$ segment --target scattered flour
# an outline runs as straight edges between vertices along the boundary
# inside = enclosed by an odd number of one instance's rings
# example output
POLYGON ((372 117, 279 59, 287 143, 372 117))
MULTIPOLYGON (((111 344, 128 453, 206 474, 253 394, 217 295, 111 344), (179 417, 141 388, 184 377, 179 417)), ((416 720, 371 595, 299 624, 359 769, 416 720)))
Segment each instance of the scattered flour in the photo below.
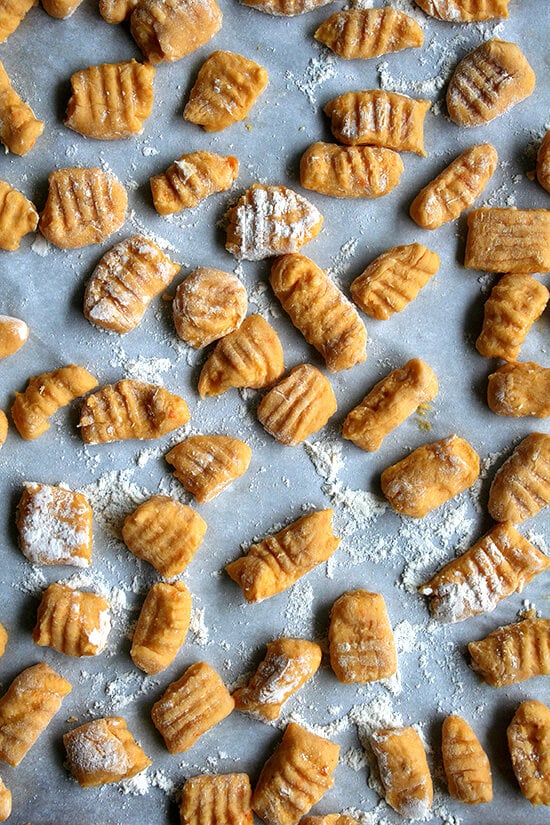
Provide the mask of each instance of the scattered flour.
POLYGON ((121 530, 124 519, 141 503, 151 496, 151 492, 132 481, 133 469, 111 470, 102 475, 95 481, 85 486, 82 491, 86 496, 92 507, 96 520, 110 533, 117 538, 121 538, 121 530))
POLYGON ((302 77, 296 77, 292 72, 287 71, 285 76, 287 80, 291 81, 306 97, 313 109, 317 109, 317 90, 325 83, 336 75, 338 65, 336 56, 328 51, 328 49, 324 49, 320 55, 310 59, 306 69, 302 77))

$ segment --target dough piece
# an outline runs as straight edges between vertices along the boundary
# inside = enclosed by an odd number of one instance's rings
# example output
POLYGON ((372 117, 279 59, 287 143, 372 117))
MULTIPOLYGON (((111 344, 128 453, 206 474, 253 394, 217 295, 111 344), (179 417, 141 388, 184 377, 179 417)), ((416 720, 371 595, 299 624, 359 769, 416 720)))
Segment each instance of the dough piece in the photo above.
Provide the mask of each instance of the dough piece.
POLYGON ((237 276, 209 267, 200 267, 195 270, 177 287, 172 307, 174 322, 178 336, 191 346, 201 348, 229 334, 239 328, 246 315, 248 301, 246 289, 237 276))
POLYGON ((64 488, 33 482, 26 482, 17 509, 17 527, 19 534, 19 545, 24 556, 33 564, 65 564, 80 567, 88 567, 91 561, 92 549, 92 508, 84 495, 64 488))
POLYGON ((48 196, 45 206, 40 215, 39 230, 48 241, 61 248, 72 249, 103 242, 123 225, 127 206, 127 195, 125 189, 113 175, 98 168, 67 168, 53 171, 48 178, 48 196))
POLYGON ((143 122, 150 116, 153 104, 153 81, 156 69, 149 64, 142 64, 132 59, 131 61, 100 64, 75 72, 70 78, 72 93, 68 103, 64 125, 85 136, 101 140, 115 140, 141 134, 143 130, 143 122))
POLYGON ((12 810, 12 795, 10 791, 6 786, 0 777, 0 822, 3 822, 7 820, 11 814, 12 810))
POLYGON ((321 24, 314 34, 315 39, 321 42, 343 59, 366 59, 409 48, 422 47, 424 40, 423 30, 411 16, 388 7, 364 9, 358 8, 335 12, 321 24))
POLYGON ((180 270, 180 265, 169 258, 156 243, 141 235, 134 235, 118 243, 104 254, 94 270, 87 284, 84 299, 84 316, 97 326, 122 334, 126 333, 138 326, 150 302, 166 288, 180 270))
POLYGON ((369 145, 380 146, 399 151, 413 152, 425 157, 423 130, 424 118, 431 104, 430 100, 417 100, 404 95, 380 90, 367 90, 345 93, 328 102, 324 108, 325 114, 331 118, 331 129, 336 140, 347 145, 369 145))
POLYGON ((130 654, 135 665, 149 675, 161 672, 173 662, 186 637, 191 617, 191 594, 183 582, 178 581, 173 584, 158 582, 152 585, 142 606, 134 632, 130 654))
POLYGON ((470 617, 492 611, 501 600, 516 592, 520 592, 534 577, 550 567, 550 559, 519 534, 509 521, 496 525, 467 551, 447 564, 426 583, 419 587, 419 592, 429 597, 431 615, 438 621, 445 623, 454 623, 470 617))
POLYGON ((8 433, 8 420, 6 414, 0 409, 0 447, 5 443, 8 433))
POLYGON ((314 10, 333 1, 331 0, 242 0, 243 4, 265 13, 278 16, 293 16, 314 10))
POLYGON ((483 328, 476 342, 476 346, 481 355, 491 358, 497 357, 509 361, 515 361, 520 352, 521 346, 534 322, 542 315, 550 297, 550 293, 546 287, 529 274, 512 273, 503 276, 492 289, 489 299, 485 302, 483 328))
POLYGON ((485 42, 462 59, 456 68, 448 86, 446 97, 447 107, 450 118, 459 126, 473 127, 487 123, 506 112, 533 93, 535 86, 535 74, 519 47, 515 44, 494 38, 485 42))
POLYGON ((36 439, 49 429, 50 425, 49 418, 58 410, 97 386, 98 382, 94 376, 81 366, 75 365, 70 365, 30 378, 24 393, 15 393, 15 400, 11 409, 12 417, 16 427, 22 438, 29 440, 36 439))
POLYGON ((550 503, 550 435, 534 432, 523 439, 511 455, 497 471, 490 489, 488 507, 491 517, 496 521, 510 521, 516 524, 535 515, 550 503))
MULTIPOLYGON (((17 155, 22 156, 28 153, 33 147, 37 139, 42 133, 44 129, 44 122, 36 118, 32 109, 20 97, 14 89, 1 61, 0 63, 0 139, 7 149, 17 155)), ((17 0, 8 0, 10 5, 28 6, 17 0)), ((1 17, 2 10, 0 10, 0 42, 4 39, 1 35, 3 27, 1 17)))
POLYGON ((238 689, 233 694, 236 709, 264 721, 271 721, 279 718, 282 705, 315 674, 321 664, 322 654, 321 648, 315 643, 301 639, 288 638, 284 637, 268 643, 265 657, 246 686, 238 689))
POLYGON ((133 11, 141 1, 139 0, 99 0, 99 11, 103 19, 110 24, 117 24, 129 19, 133 11))
POLYGON ((465 720, 458 716, 450 715, 444 720, 442 730, 442 751, 444 767, 450 796, 463 803, 472 805, 491 802, 493 797, 491 768, 488 758, 471 727, 465 720))
POLYGON ((163 387, 131 379, 124 379, 113 385, 106 385, 86 399, 82 407, 79 426, 83 441, 88 444, 107 443, 119 440, 158 438, 186 424, 190 417, 187 405, 183 398, 168 391, 163 387))
POLYGON ((226 213, 227 229, 226 249, 240 260, 259 260, 283 254, 296 252, 319 233, 324 219, 315 206, 302 196, 285 186, 273 185, 253 184, 226 213))
POLYGON ((45 11, 51 16, 58 19, 66 19, 70 17, 79 6, 83 0, 41 0, 41 4, 45 11))
POLYGON ((37 622, 33 631, 33 640, 37 645, 48 646, 61 653, 76 657, 99 655, 106 647, 111 626, 110 606, 107 600, 98 594, 77 590, 65 585, 53 583, 44 592, 37 612, 37 622))
POLYGON ((309 364, 303 364, 296 367, 281 381, 264 396, 257 410, 258 419, 266 431, 284 445, 295 446, 322 428, 336 411, 337 403, 330 382, 318 369, 309 364))
POLYGON ((335 144, 317 142, 308 147, 300 159, 300 180, 302 187, 333 197, 344 198, 376 198, 386 195, 397 186, 404 167, 400 155, 389 149, 364 146, 339 146, 335 144))
POLYGON ((179 159, 169 166, 166 172, 152 177, 150 181, 154 207, 160 215, 173 214, 189 208, 193 208, 210 195, 229 190, 239 173, 239 163, 236 157, 219 155, 208 151, 201 150, 196 152, 182 155, 179 159))
POLYGON ((550 193, 550 131, 548 131, 542 141, 537 154, 536 175, 538 182, 546 191, 550 193))
POLYGON ((8 634, 3 624, 0 623, 0 658, 4 655, 6 647, 8 640, 8 634))
POLYGON ((382 491, 396 512, 417 518, 421 518, 472 485, 479 475, 480 469, 480 460, 478 455, 468 442, 454 434, 440 440, 421 446, 400 461, 384 470, 381 477, 382 491))
POLYGON ((84 724, 70 731, 62 737, 66 750, 68 767, 82 788, 95 787, 131 778, 142 771, 152 763, 127 729, 125 718, 120 717, 105 717, 84 724))
POLYGON ((513 624, 499 627, 482 640, 468 644, 468 650, 472 659, 471 667, 487 683, 496 688, 518 683, 537 676, 550 675, 550 620, 531 617, 513 624))
POLYGON ((430 811, 433 799, 433 786, 424 748, 420 736, 414 728, 410 727, 380 729, 372 735, 370 741, 377 761, 386 802, 401 815, 409 819, 424 819, 430 811))
POLYGON ((245 555, 226 566, 226 572, 241 588, 247 602, 259 602, 286 590, 300 578, 331 557, 340 543, 340 539, 333 534, 332 527, 333 510, 330 508, 305 515, 274 535, 268 536, 258 543, 252 545, 245 555))
POLYGON ((18 249, 22 238, 27 234, 36 230, 38 223, 38 213, 33 203, 20 192, 12 187, 5 181, 0 180, 0 249, 8 251, 14 251, 18 249))
POLYGON ((433 230, 456 218, 466 209, 470 207, 483 191, 494 172, 498 161, 497 152, 491 144, 481 144, 470 147, 460 155, 433 180, 422 189, 412 202, 410 209, 410 216, 422 228, 433 230))
POLYGON ((331 666, 338 680, 346 684, 358 683, 363 684, 389 678, 397 672, 397 651, 383 595, 363 590, 347 591, 334 602, 331 612, 329 632, 329 645, 331 666))
POLYGON ((247 471, 253 453, 246 443, 238 439, 221 435, 197 435, 188 438, 178 444, 165 455, 166 461, 174 467, 174 474, 187 491, 191 493, 199 503, 204 503, 213 499, 247 471))
POLYGON ((507 730, 508 745, 514 772, 522 793, 533 805, 550 805, 550 709, 544 704, 538 701, 530 700, 520 704, 507 730))
POLYGON ((17 352, 24 344, 28 340, 29 329, 26 323, 20 319, 4 315, 0 315, 0 360, 17 352))
POLYGON ((296 825, 299 821, 334 785, 333 773, 337 765, 340 747, 326 739, 310 732, 293 721, 287 725, 282 739, 274 754, 267 760, 262 769, 252 797, 252 808, 267 825, 296 825))
POLYGON ((247 317, 239 328, 219 341, 206 360, 201 371, 198 384, 198 391, 201 397, 220 395, 231 388, 245 388, 259 389, 270 386, 284 373, 283 351, 277 333, 260 315, 256 314, 247 317))
POLYGON ((19 764, 48 725, 61 706, 62 700, 72 689, 71 684, 45 663, 39 663, 24 670, 14 679, 6 692, 0 699, 0 759, 15 767, 19 764))
POLYGON ((465 255, 465 267, 499 273, 544 273, 550 270, 550 210, 541 209, 519 210, 514 207, 508 208, 482 208, 472 210, 468 215, 468 231, 465 255))
POLYGON ((140 0, 131 15, 130 22, 131 32, 138 46, 150 62, 154 64, 176 61, 195 51, 210 40, 220 30, 222 23, 222 13, 215 0, 140 0))
POLYGON ((37 5, 38 0, 2 0, 0 11, 0 43, 3 43, 13 31, 15 31, 27 13, 33 6, 37 5))
POLYGON ((201 544, 208 526, 202 517, 191 508, 168 496, 156 495, 141 504, 125 519, 122 531, 122 537, 129 550, 137 557, 147 561, 164 577, 169 578, 180 574, 190 563, 201 544))
POLYGON ((365 313, 379 320, 387 320, 396 312, 402 311, 417 295, 439 269, 440 260, 438 254, 417 243, 407 245, 392 247, 372 261, 367 267, 351 284, 351 292, 353 300, 365 313))
POLYGON ((436 375, 428 364, 420 359, 415 358, 408 361, 400 368, 393 370, 373 387, 360 404, 348 413, 343 425, 342 435, 364 450, 373 452, 379 449, 385 437, 417 410, 420 405, 429 403, 438 394, 438 383, 436 375))
POLYGON ((332 372, 349 369, 366 359, 367 332, 354 306, 314 262, 301 254, 289 254, 278 259, 271 268, 270 282, 274 292, 296 328, 300 330, 307 342, 316 348, 325 360, 327 369, 332 372))
POLYGON ((505 364, 489 376, 487 396, 489 408, 498 415, 517 417, 534 416, 542 419, 550 416, 550 368, 545 368, 534 362, 505 364))
POLYGON ((188 751, 200 737, 229 715, 234 708, 234 701, 218 673, 205 662, 198 662, 189 667, 178 680, 170 684, 160 699, 153 706, 151 714, 154 725, 163 737, 168 751, 172 754, 188 751))
POLYGON ((236 122, 243 120, 268 84, 268 74, 265 68, 239 54, 227 51, 215 51, 209 56, 200 69, 183 114, 185 120, 203 127, 206 132, 221 131, 236 122))
POLYGON ((251 796, 252 792, 248 775, 243 773, 231 773, 229 774, 206 774, 194 776, 187 779, 182 790, 180 805, 180 819, 181 825, 253 825, 253 815, 251 807, 251 796))
POLYGON ((360 825, 360 822, 348 815, 335 813, 336 814, 328 814, 324 816, 310 816, 306 817, 301 820, 301 825, 360 825))
POLYGON ((508 18, 507 6, 510 0, 415 0, 416 4, 426 13, 438 19, 454 23, 481 21, 499 18, 508 18))

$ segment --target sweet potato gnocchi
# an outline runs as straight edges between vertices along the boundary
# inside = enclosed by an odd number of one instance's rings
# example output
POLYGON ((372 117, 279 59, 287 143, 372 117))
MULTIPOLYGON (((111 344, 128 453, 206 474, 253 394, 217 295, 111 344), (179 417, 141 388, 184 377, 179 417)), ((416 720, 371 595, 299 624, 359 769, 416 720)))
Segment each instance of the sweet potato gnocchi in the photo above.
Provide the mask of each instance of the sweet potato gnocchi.
POLYGON ((12 795, 10 791, 6 786, 3 780, 0 777, 0 822, 3 822, 7 820, 11 814, 12 810, 12 795))
POLYGON ((170 684, 161 697, 153 706, 151 713, 153 723, 163 738, 169 753, 174 754, 188 751, 200 737, 229 715, 234 710, 234 701, 218 673, 206 662, 199 662, 190 666, 178 680, 170 684))
MULTIPOLYGON (((20 156, 26 155, 34 146, 38 138, 44 130, 44 122, 36 118, 32 109, 20 97, 13 87, 2 62, 0 62, 0 139, 8 151, 20 156)), ((2 30, 2 21, 0 17, 0 42, 2 30)), ((6 9, 5 2, 2 10, 6 9)), ((17 3, 21 7, 23 3, 17 3)))
POLYGON ((99 0, 99 11, 103 19, 110 24, 117 24, 129 19, 133 11, 141 0, 99 0))
POLYGON ((66 751, 68 767, 82 788, 86 788, 99 786, 131 778, 150 765, 151 761, 134 739, 127 727, 125 719, 121 717, 107 717, 89 722, 70 731, 62 737, 66 751))
POLYGON ((524 438, 496 473, 490 489, 488 507, 491 517, 500 522, 509 520, 514 523, 519 523, 535 515, 550 503, 550 435, 535 432, 524 438))
POLYGON ((185 120, 203 127, 206 132, 220 131, 245 118, 258 98, 266 88, 268 81, 268 73, 263 67, 242 55, 227 51, 215 51, 209 56, 200 69, 186 105, 183 114, 185 120))
POLYGON ((282 707, 289 697, 299 690, 316 672, 321 664, 322 652, 320 646, 307 640, 283 637, 268 643, 265 657, 259 665, 247 685, 236 690, 233 694, 236 709, 265 721, 271 721, 278 718, 282 707))
POLYGON ((142 606, 134 632, 130 654, 135 665, 149 675, 158 673, 167 668, 174 660, 187 635, 191 614, 191 594, 183 582, 178 581, 173 584, 156 582, 149 590, 142 606))
POLYGON ((12 417, 15 425, 22 438, 26 440, 33 440, 41 436, 50 426, 49 419, 57 410, 96 387, 98 382, 94 376, 83 367, 76 365, 69 365, 30 378, 24 393, 15 392, 15 400, 11 409, 12 417))
POLYGON ((28 338, 29 334, 29 329, 26 323, 20 319, 4 315, 0 315, 0 360, 15 353, 24 345, 28 338))
POLYGON ((132 60, 118 63, 107 63, 89 67, 74 73, 70 78, 72 93, 68 103, 64 125, 85 136, 101 140, 116 140, 142 134, 144 121, 150 116, 154 100, 153 85, 155 70, 150 64, 143 64, 132 60))
POLYGON ((481 21, 508 17, 507 7, 510 0, 415 0, 416 4, 424 11, 435 18, 453 23, 481 21))
POLYGON ((303 364, 296 367, 281 381, 264 396, 257 409, 258 419, 266 431, 284 445, 295 446, 323 427, 336 411, 337 403, 330 382, 318 369, 308 364, 303 364))
POLYGON ((326 4, 332 0, 242 0, 243 5, 249 6, 257 10, 268 14, 280 16, 293 16, 314 10, 326 4))
POLYGON ((410 727, 379 729, 369 739, 377 762, 386 802, 401 815, 410 819, 424 819, 431 809, 433 798, 433 786, 424 748, 420 736, 414 728, 410 727))
POLYGON ((33 564, 65 564, 80 567, 86 567, 90 564, 92 552, 92 508, 84 495, 61 487, 27 481, 17 508, 17 525, 20 549, 26 558, 33 564))
POLYGON ((514 207, 506 208, 493 208, 485 207, 472 210, 468 215, 468 231, 464 264, 467 268, 499 273, 512 273, 527 274, 540 272, 544 273, 550 270, 550 210, 541 209, 519 210, 514 207))
POLYGON ((483 328, 476 342, 476 346, 481 355, 491 358, 497 357, 510 362, 516 360, 520 352, 521 346, 534 322, 542 315, 550 297, 550 293, 546 287, 529 274, 511 273, 505 275, 497 282, 484 306, 483 328))
POLYGON ((183 210, 196 207, 200 202, 213 194, 229 190, 238 175, 239 165, 237 158, 230 156, 224 156, 204 150, 199 151, 183 155, 168 167, 167 171, 151 178, 150 183, 154 207, 160 215, 174 214, 183 210))
POLYGON ((71 684, 45 663, 40 663, 25 669, 16 676, 0 700, 0 759, 15 768, 32 747, 38 738, 45 730, 61 706, 63 698, 72 690, 71 684))
POLYGON ((306 149, 300 160, 300 182, 303 187, 332 197, 345 198, 377 198, 386 195, 397 186, 404 167, 400 155, 390 149, 380 147, 358 146, 339 146, 335 144, 316 142, 306 149))
POLYGON ((264 765, 261 772, 252 797, 252 808, 267 825, 297 825, 302 816, 308 813, 312 806, 322 798, 334 785, 333 773, 337 765, 340 747, 328 740, 312 733, 294 722, 290 722, 277 749, 264 765))
POLYGON ((490 409, 498 415, 516 417, 534 416, 540 418, 550 417, 550 368, 545 368, 534 362, 504 364, 495 372, 489 375, 488 380, 487 398, 490 409))
POLYGON ((194 52, 211 39, 220 30, 222 23, 222 13, 215 0, 139 0, 130 17, 130 30, 136 42, 148 61, 154 64, 176 61, 194 52))
POLYGON ((350 440, 360 448, 370 452, 378 451, 385 437, 408 418, 420 405, 429 403, 438 394, 438 383, 436 375, 428 364, 420 359, 412 359, 400 368, 393 370, 373 387, 360 404, 348 413, 344 422, 342 432, 343 437, 350 440))
POLYGON ((67 168, 54 171, 48 176, 48 194, 46 203, 40 215, 39 229, 43 236, 54 245, 64 249, 72 249, 103 242, 123 225, 127 207, 127 195, 125 189, 113 175, 96 168, 67 168))
POLYGON ((37 4, 37 0, 3 0, 0 10, 0 43, 4 42, 10 34, 14 32, 30 9, 37 4))
POLYGON ((37 211, 33 203, 20 192, 12 187, 5 181, 0 180, 0 249, 7 251, 14 251, 18 249, 22 238, 27 234, 34 231, 37 227, 39 218, 37 211))
POLYGON ((548 131, 544 137, 539 148, 537 155, 536 172, 536 176, 539 183, 546 191, 550 193, 550 131, 548 131))
POLYGON ((491 802, 493 797, 491 769, 488 758, 473 730, 463 718, 455 715, 450 715, 444 719, 442 730, 442 753, 445 773, 450 795, 459 801, 471 805, 491 802))
POLYGON ((9 429, 8 420, 6 414, 0 409, 0 447, 5 443, 8 433, 8 427, 9 429))
POLYGON ((105 253, 94 269, 86 287, 84 299, 84 315, 92 324, 123 335, 139 325, 150 302, 165 289, 179 271, 180 265, 169 258, 156 243, 141 235, 134 235, 120 242, 105 253))
POLYGON ((501 600, 516 592, 520 592, 534 577, 550 567, 550 559, 517 532, 510 522, 503 522, 496 525, 467 551, 447 564, 427 582, 419 587, 419 592, 429 597, 431 613, 434 619, 446 623, 454 623, 476 615, 492 611, 501 600))
POLYGON ((516 623, 500 627, 481 640, 468 643, 468 648, 471 658, 471 667, 486 683, 496 688, 518 683, 537 676, 550 675, 550 620, 531 616, 516 623))
POLYGON ((273 291, 296 328, 300 330, 307 342, 316 348, 324 358, 327 368, 331 372, 349 369, 366 359, 367 332, 354 306, 334 284, 326 274, 310 259, 300 254, 289 254, 278 259, 271 268, 270 281, 273 291))
POLYGON ((431 104, 429 100, 417 100, 404 95, 380 90, 367 90, 345 93, 328 102, 324 108, 325 114, 331 118, 331 129, 336 140, 347 145, 371 145, 385 147, 396 151, 413 152, 425 157, 423 129, 425 115, 431 104))
POLYGON ((165 455, 166 461, 174 467, 174 474, 187 491, 191 493, 199 503, 204 503, 214 498, 246 472, 250 463, 252 452, 249 446, 242 440, 222 435, 197 435, 188 438, 178 444, 165 455))
POLYGON ((333 510, 330 508, 305 515, 276 534, 267 537, 257 544, 253 544, 245 555, 226 566, 226 572, 241 587, 245 599, 250 602, 258 602, 284 591, 304 575, 332 556, 341 541, 332 531, 332 522, 333 510))
POLYGON ((48 646, 63 654, 76 657, 99 655, 106 647, 111 626, 110 606, 108 601, 98 594, 78 590, 63 584, 53 583, 44 591, 37 613, 37 620, 33 632, 33 641, 40 646, 48 646))
POLYGON ((480 470, 480 460, 478 455, 467 441, 455 435, 452 435, 437 441, 421 446, 400 461, 384 470, 381 477, 382 491, 396 512, 417 518, 421 518, 450 499, 471 486, 478 477, 480 470))
POLYGON ((198 380, 198 392, 201 397, 220 395, 229 389, 245 387, 255 389, 261 389, 274 383, 284 373, 284 358, 281 344, 277 333, 258 313, 247 317, 238 329, 218 341, 203 366, 198 380))
POLYGON ((393 634, 383 595, 363 590, 347 591, 335 601, 331 610, 329 633, 329 649, 331 666, 338 680, 347 684, 358 683, 363 684, 389 678, 397 672, 397 654, 393 634))
POLYGON ((279 255, 296 252, 320 232, 323 221, 323 217, 314 205, 302 196, 285 186, 257 184, 250 187, 226 213, 227 231, 226 249, 238 259, 247 260, 259 260, 279 255))
POLYGON ((407 245, 392 247, 373 260, 367 267, 351 284, 351 295, 356 304, 370 316, 379 320, 387 320, 396 312, 401 312, 417 295, 439 269, 440 262, 439 255, 418 242, 407 245))
POLYGON ((148 562, 162 575, 168 578, 178 575, 188 566, 201 544, 208 526, 202 517, 191 508, 168 496, 156 495, 139 505, 125 520, 122 530, 122 537, 127 547, 135 556, 148 562))
POLYGON ((178 336, 188 344, 196 348, 201 348, 235 331, 241 324, 246 316, 248 301, 246 289, 237 276, 211 267, 200 267, 188 275, 186 279, 178 285, 172 305, 174 323, 178 336))
POLYGON ((189 777, 186 781, 182 791, 179 810, 181 825, 253 825, 253 814, 251 806, 251 792, 250 780, 247 774, 241 773, 232 773, 228 774, 205 774, 189 777))
POLYGON ((409 48, 421 47, 425 39, 422 28, 411 16, 390 7, 381 8, 354 8, 334 13, 322 23, 314 33, 314 37, 344 59, 366 59, 409 48))
POLYGON ((82 2, 82 0, 41 0, 41 4, 45 11, 51 16, 58 19, 66 19, 71 16, 82 2))
POLYGON ((540 701, 529 700, 521 703, 507 729, 508 744, 514 772, 523 796, 534 805, 550 805, 550 709, 540 701))
POLYGON ((483 191, 495 170, 498 160, 497 152, 491 144, 480 144, 471 147, 463 152, 433 180, 422 189, 412 202, 410 212, 412 219, 423 228, 433 230, 456 218, 466 209, 470 207, 483 191))
POLYGON ((183 398, 167 391, 164 387, 132 379, 124 379, 113 385, 106 385, 86 399, 81 410, 79 426, 83 441, 88 444, 109 443, 117 440, 158 438, 186 424, 190 417, 187 405, 183 398))

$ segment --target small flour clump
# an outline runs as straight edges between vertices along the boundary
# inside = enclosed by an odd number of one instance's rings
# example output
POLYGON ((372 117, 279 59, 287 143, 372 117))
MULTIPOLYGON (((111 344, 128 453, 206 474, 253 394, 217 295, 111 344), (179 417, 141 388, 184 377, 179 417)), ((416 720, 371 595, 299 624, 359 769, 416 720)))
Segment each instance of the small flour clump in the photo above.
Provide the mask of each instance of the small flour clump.
POLYGON ((82 491, 88 499, 92 507, 96 520, 109 532, 117 538, 121 538, 121 530, 124 519, 140 504, 151 496, 150 492, 132 481, 133 470, 126 469, 121 471, 113 470, 102 475, 95 481, 85 486, 82 491))

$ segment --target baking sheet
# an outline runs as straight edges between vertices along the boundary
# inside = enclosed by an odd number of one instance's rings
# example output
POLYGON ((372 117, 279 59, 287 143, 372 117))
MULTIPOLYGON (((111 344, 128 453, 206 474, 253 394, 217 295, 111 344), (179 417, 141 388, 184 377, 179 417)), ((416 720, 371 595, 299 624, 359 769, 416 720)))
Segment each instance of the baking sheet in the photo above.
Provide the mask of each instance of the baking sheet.
MULTIPOLYGON (((548 617, 548 577, 542 576, 489 614, 446 628, 429 623, 426 601, 414 592, 417 585, 491 526, 485 508, 492 473, 521 437, 534 430, 548 431, 547 421, 498 419, 485 405, 486 376, 494 366, 474 351, 485 299, 494 277, 462 269, 465 217, 432 233, 419 229, 407 216, 408 205, 418 190, 462 150, 476 142, 492 141, 499 153, 500 165, 479 203, 548 208, 550 196, 526 177, 542 134, 550 127, 549 16, 538 0, 511 0, 509 20, 464 26, 436 22, 406 0, 392 4, 414 15, 425 28, 425 47, 364 62, 339 60, 312 39, 319 23, 340 6, 334 4, 294 19, 275 18, 223 0, 224 26, 212 41, 183 61, 157 67, 154 110, 140 138, 112 143, 88 140, 62 126, 71 72, 89 65, 141 57, 125 27, 109 26, 99 17, 95 3, 86 0, 68 21, 52 20, 37 6, 0 49, 0 57, 20 94, 47 123, 44 134, 26 157, 1 156, 0 175, 42 207, 49 171, 69 165, 100 165, 114 172, 129 191, 130 213, 122 230, 104 244, 73 251, 58 250, 28 236, 17 253, 0 253, 0 312, 25 318, 32 332, 23 350, 0 364, 0 404, 5 410, 30 376, 74 361, 92 370, 102 385, 128 375, 158 382, 186 397, 192 414, 189 427, 158 442, 132 442, 84 448, 77 431, 78 404, 55 415, 50 430, 37 441, 24 443, 13 428, 0 454, 1 619, 11 636, 0 669, 3 690, 21 669, 46 660, 72 682, 74 689, 49 727, 17 770, 2 765, 1 774, 14 796, 14 823, 177 823, 176 796, 186 777, 201 772, 247 771, 254 781, 290 717, 342 745, 335 786, 312 811, 326 813, 351 808, 367 825, 402 821, 369 785, 369 770, 361 744, 372 726, 391 723, 417 724, 429 748, 436 788, 432 822, 544 824, 549 815, 520 797, 507 754, 504 730, 520 700, 550 698, 545 678, 498 690, 480 683, 468 666, 464 645, 513 620, 527 602, 548 617), (229 202, 254 181, 287 184, 299 190, 298 164, 301 153, 312 141, 332 139, 321 106, 345 90, 380 87, 434 100, 425 123, 427 159, 404 154, 405 171, 398 188, 381 200, 345 202, 305 192, 326 218, 321 234, 302 251, 328 270, 344 291, 370 260, 391 245, 421 241, 441 255, 440 272, 407 309, 386 323, 365 319, 370 338, 366 363, 331 377, 339 408, 329 426, 300 448, 283 448, 263 432, 255 417, 259 393, 230 391, 218 399, 199 400, 195 387, 204 356, 177 342, 167 301, 154 300, 139 328, 123 337, 99 331, 81 313, 84 285, 98 259, 115 241, 141 230, 158 240, 183 267, 175 283, 200 264, 238 272, 249 292, 250 310, 262 312, 282 338, 287 368, 305 361, 323 364, 281 311, 269 290, 269 262, 239 264, 225 251, 219 222, 229 202), (207 660, 232 687, 262 659, 267 641, 283 633, 325 641, 331 604, 343 591, 360 587, 383 593, 399 646, 399 677, 386 685, 339 685, 327 664, 285 707, 278 725, 267 726, 236 712, 201 739, 188 754, 169 756, 149 717, 152 702, 194 661, 207 660), (147 589, 158 577, 151 568, 133 558, 116 537, 123 517, 142 499, 161 490, 193 503, 173 478, 162 456, 172 444, 193 431, 237 434, 251 445, 254 454, 248 473, 215 500, 197 508, 209 525, 205 541, 183 577, 194 597, 192 631, 173 665, 157 677, 144 676, 129 659, 131 630, 147 589), (248 605, 222 568, 253 540, 294 520, 308 509, 335 507, 335 529, 343 540, 333 559, 287 591, 259 605, 248 605), (15 507, 26 479, 86 489, 95 514, 93 566, 87 571, 31 567, 16 548, 15 507), (521 44, 538 78, 534 96, 491 124, 468 131, 447 120, 442 97, 452 69, 463 55, 492 35, 521 44), (414 448, 453 432, 467 438, 485 461, 482 482, 420 522, 399 518, 380 500, 379 472, 414 448), (386 440, 379 453, 365 454, 338 435, 344 416, 385 373, 412 357, 424 357, 437 373, 441 389, 426 417, 415 415, 386 440), (115 620, 107 652, 94 659, 74 660, 31 642, 39 594, 50 581, 67 580, 110 596, 115 620), (211 136, 181 118, 183 104, 204 57, 220 47, 242 53, 268 68, 270 84, 245 121, 211 136), (106 714, 122 714, 154 764, 143 774, 123 784, 82 791, 63 766, 62 734, 75 725, 106 714), (214 196, 193 210, 165 220, 153 211, 147 180, 183 153, 201 148, 238 156, 242 169, 232 192, 214 196), (445 714, 460 713, 472 724, 489 755, 493 771, 495 802, 471 810, 451 800, 441 779, 440 728, 445 714)), ((531 330, 520 357, 547 365, 548 313, 531 330)), ((543 513, 520 528, 543 549, 550 538, 548 517, 543 513)))

